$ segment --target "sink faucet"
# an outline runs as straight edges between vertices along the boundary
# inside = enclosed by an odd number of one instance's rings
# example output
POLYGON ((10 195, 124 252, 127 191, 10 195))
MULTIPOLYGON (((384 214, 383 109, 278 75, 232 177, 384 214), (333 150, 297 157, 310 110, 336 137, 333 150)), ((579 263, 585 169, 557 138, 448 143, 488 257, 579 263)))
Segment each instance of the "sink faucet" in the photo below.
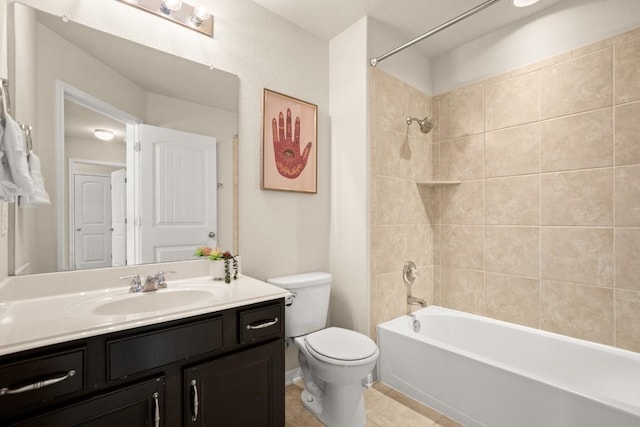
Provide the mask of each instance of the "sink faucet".
POLYGON ((140 277, 137 273, 135 274, 131 274, 117 277, 119 278, 117 279, 131 279, 129 291, 132 292, 141 292, 144 288, 140 277))
POLYGON ((137 273, 118 277, 120 279, 131 279, 129 292, 144 292, 155 291, 161 288, 166 288, 167 286, 165 274, 170 273, 175 273, 175 271, 161 271, 155 274, 149 275, 148 274, 143 285, 141 277, 137 273))
POLYGON ((166 288, 167 286, 165 275, 168 273, 177 273, 174 271, 161 271, 152 275, 148 275, 146 278, 144 287, 143 292, 148 291, 154 291, 162 288, 166 288))

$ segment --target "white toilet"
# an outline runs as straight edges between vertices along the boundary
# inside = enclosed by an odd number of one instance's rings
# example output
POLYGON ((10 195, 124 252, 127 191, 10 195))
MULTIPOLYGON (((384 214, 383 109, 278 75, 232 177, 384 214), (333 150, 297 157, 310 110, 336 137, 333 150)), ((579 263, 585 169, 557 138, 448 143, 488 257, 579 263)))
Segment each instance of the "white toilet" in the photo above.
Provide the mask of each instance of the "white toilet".
POLYGON ((303 406, 329 427, 360 427, 366 425, 366 415, 364 406, 362 381, 374 368, 379 352, 377 345, 368 337, 357 332, 341 328, 331 327, 325 329, 332 277, 329 273, 315 272, 269 279, 266 282, 289 290, 293 296, 291 304, 286 306, 285 315, 285 336, 292 339, 298 349, 298 360, 304 376, 304 389, 301 395, 303 406))

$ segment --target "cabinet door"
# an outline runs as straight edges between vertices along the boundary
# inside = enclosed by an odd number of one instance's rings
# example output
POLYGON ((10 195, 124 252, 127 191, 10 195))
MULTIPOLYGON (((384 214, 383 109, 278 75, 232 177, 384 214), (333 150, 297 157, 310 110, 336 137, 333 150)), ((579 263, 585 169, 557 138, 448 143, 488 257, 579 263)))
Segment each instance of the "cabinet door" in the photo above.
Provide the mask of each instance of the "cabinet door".
POLYGON ((135 427, 150 426, 159 427, 164 426, 163 396, 164 392, 164 376, 149 381, 125 388, 57 410, 14 425, 22 427, 80 426, 101 427, 135 427))
POLYGON ((284 344, 282 340, 251 349, 185 370, 184 379, 185 401, 184 406, 185 426, 254 427, 284 426, 284 344))

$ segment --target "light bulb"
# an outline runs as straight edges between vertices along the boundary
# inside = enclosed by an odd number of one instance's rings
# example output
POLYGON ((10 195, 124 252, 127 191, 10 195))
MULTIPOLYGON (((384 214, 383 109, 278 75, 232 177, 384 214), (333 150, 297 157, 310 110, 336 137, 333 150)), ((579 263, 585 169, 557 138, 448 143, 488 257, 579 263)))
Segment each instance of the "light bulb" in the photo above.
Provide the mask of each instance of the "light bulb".
POLYGON ((94 136, 99 139, 105 141, 109 141, 113 139, 114 135, 113 131, 112 131, 105 129, 95 129, 94 132, 94 136))
POLYGON ((206 20, 211 16, 211 14, 208 8, 202 5, 198 5, 194 10, 194 14, 191 20, 194 25, 198 27, 206 20))
POLYGON ((170 14, 171 12, 179 10, 182 6, 182 0, 163 0, 160 6, 160 10, 164 13, 166 14, 170 14))
POLYGON ((513 0, 512 2, 514 6, 519 7, 527 7, 532 5, 538 2, 540 0, 513 0))

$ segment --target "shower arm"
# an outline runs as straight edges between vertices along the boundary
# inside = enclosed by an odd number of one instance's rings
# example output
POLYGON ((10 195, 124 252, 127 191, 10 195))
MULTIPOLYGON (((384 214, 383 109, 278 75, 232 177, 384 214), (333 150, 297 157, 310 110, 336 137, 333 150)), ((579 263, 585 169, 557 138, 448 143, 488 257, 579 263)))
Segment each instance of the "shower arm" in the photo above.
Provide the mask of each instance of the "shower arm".
POLYGON ((370 65, 374 67, 381 61, 415 44, 449 27, 466 18, 471 16, 501 0, 488 0, 483 3, 471 9, 439 26, 396 48, 378 57, 370 58, 370 65))

